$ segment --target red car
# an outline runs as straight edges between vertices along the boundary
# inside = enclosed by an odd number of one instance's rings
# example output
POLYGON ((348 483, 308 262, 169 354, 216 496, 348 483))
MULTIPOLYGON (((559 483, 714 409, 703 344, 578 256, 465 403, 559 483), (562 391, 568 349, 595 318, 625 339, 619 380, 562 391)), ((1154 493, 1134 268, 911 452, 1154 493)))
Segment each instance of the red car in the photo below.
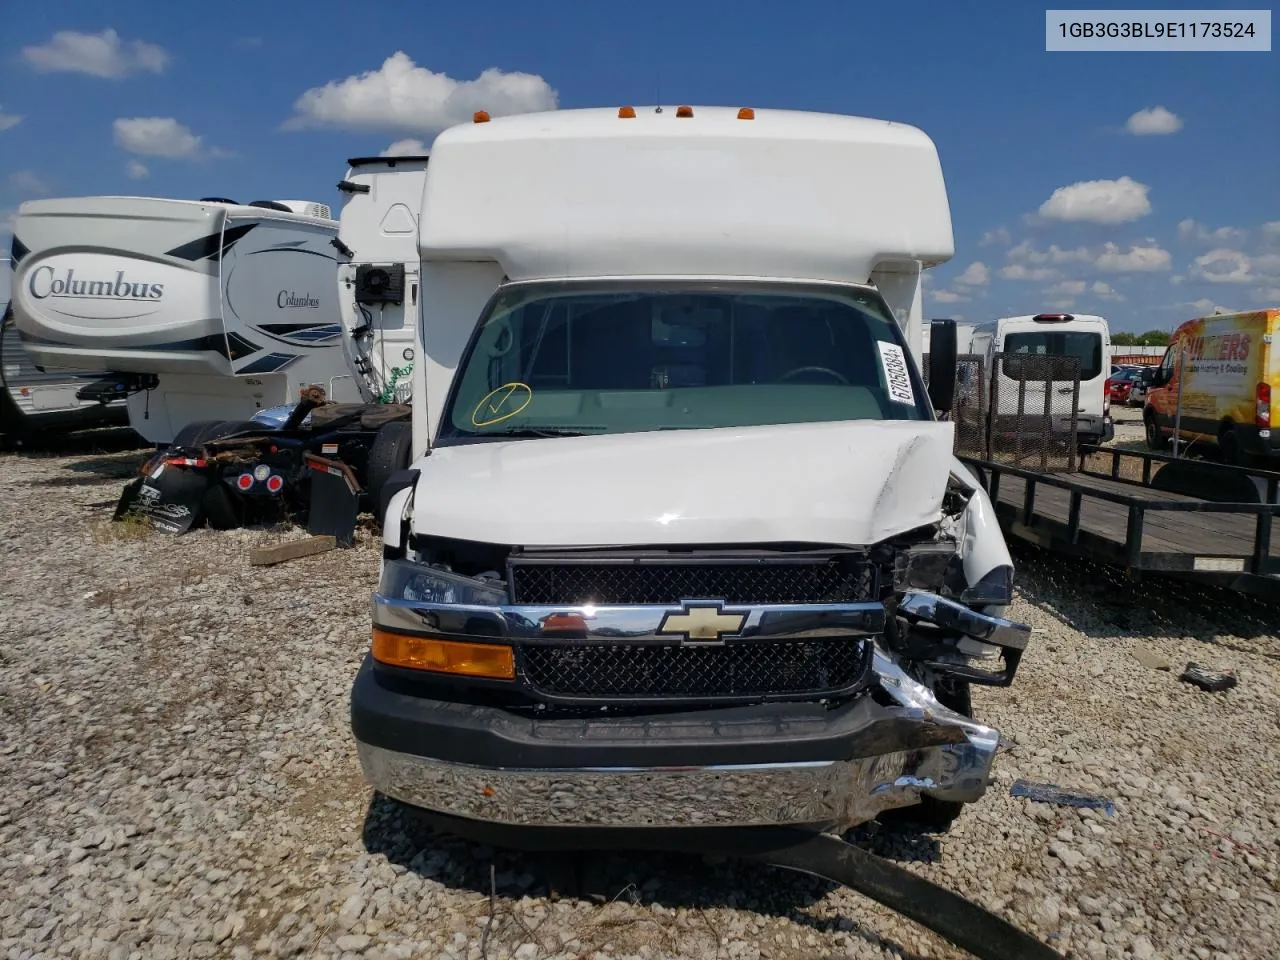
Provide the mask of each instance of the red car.
POLYGON ((1140 372, 1135 368, 1120 369, 1106 380, 1106 388, 1112 404, 1124 405, 1128 403, 1133 386, 1140 372))

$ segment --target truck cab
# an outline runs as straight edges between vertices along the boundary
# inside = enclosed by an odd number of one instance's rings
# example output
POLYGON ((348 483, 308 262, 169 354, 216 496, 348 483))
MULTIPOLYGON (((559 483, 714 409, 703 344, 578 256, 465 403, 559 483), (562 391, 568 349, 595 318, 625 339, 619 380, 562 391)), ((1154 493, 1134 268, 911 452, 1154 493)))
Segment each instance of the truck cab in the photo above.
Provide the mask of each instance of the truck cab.
POLYGON ((787 111, 683 106, 571 110, 490 120, 484 113, 436 139, 419 222, 421 317, 413 399, 415 463, 384 487, 384 561, 373 601, 372 644, 351 689, 352 728, 366 779, 381 793, 426 810, 446 830, 516 844, 545 829, 614 837, 727 826, 847 827, 901 809, 945 824, 986 790, 1000 735, 972 715, 970 686, 1011 684, 1030 632, 1006 617, 1014 567, 983 488, 953 454, 953 424, 940 419, 955 381, 955 324, 933 324, 929 389, 921 376, 921 272, 954 254, 949 206, 935 145, 915 127, 878 120, 787 111))

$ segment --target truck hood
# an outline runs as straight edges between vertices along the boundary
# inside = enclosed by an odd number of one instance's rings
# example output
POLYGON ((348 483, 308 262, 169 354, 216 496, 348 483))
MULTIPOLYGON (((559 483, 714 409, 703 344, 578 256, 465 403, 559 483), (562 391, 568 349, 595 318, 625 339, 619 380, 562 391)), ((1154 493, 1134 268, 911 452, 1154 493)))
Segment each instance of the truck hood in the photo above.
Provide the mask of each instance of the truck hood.
POLYGON ((476 541, 529 546, 593 546, 805 542, 861 546, 937 521, 953 459, 953 424, 949 422, 843 422, 654 432, 478 443, 438 448, 414 464, 421 472, 414 498, 413 529, 416 533, 476 541))

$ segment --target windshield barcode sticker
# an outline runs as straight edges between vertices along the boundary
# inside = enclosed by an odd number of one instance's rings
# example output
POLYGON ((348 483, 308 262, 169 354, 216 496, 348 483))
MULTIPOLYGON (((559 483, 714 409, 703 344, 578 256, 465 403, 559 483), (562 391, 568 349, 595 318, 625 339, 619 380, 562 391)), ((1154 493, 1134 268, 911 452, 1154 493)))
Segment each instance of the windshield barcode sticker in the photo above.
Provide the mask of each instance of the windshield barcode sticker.
POLYGON ((915 400, 904 351, 897 344, 878 342, 885 379, 890 399, 895 402, 914 405, 915 400))

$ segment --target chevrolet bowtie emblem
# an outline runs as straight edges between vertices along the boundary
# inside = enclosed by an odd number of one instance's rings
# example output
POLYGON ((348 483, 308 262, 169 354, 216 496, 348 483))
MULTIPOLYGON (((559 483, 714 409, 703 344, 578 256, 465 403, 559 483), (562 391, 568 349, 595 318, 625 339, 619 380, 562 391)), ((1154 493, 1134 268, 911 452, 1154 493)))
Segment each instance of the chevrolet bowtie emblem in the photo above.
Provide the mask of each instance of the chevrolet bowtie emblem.
POLYGON ((679 634, 691 641, 714 642, 722 641, 724 635, 738 633, 746 619, 746 614, 724 612, 718 605, 705 604, 701 605, 685 605, 681 613, 668 612, 657 630, 657 634, 679 634))

